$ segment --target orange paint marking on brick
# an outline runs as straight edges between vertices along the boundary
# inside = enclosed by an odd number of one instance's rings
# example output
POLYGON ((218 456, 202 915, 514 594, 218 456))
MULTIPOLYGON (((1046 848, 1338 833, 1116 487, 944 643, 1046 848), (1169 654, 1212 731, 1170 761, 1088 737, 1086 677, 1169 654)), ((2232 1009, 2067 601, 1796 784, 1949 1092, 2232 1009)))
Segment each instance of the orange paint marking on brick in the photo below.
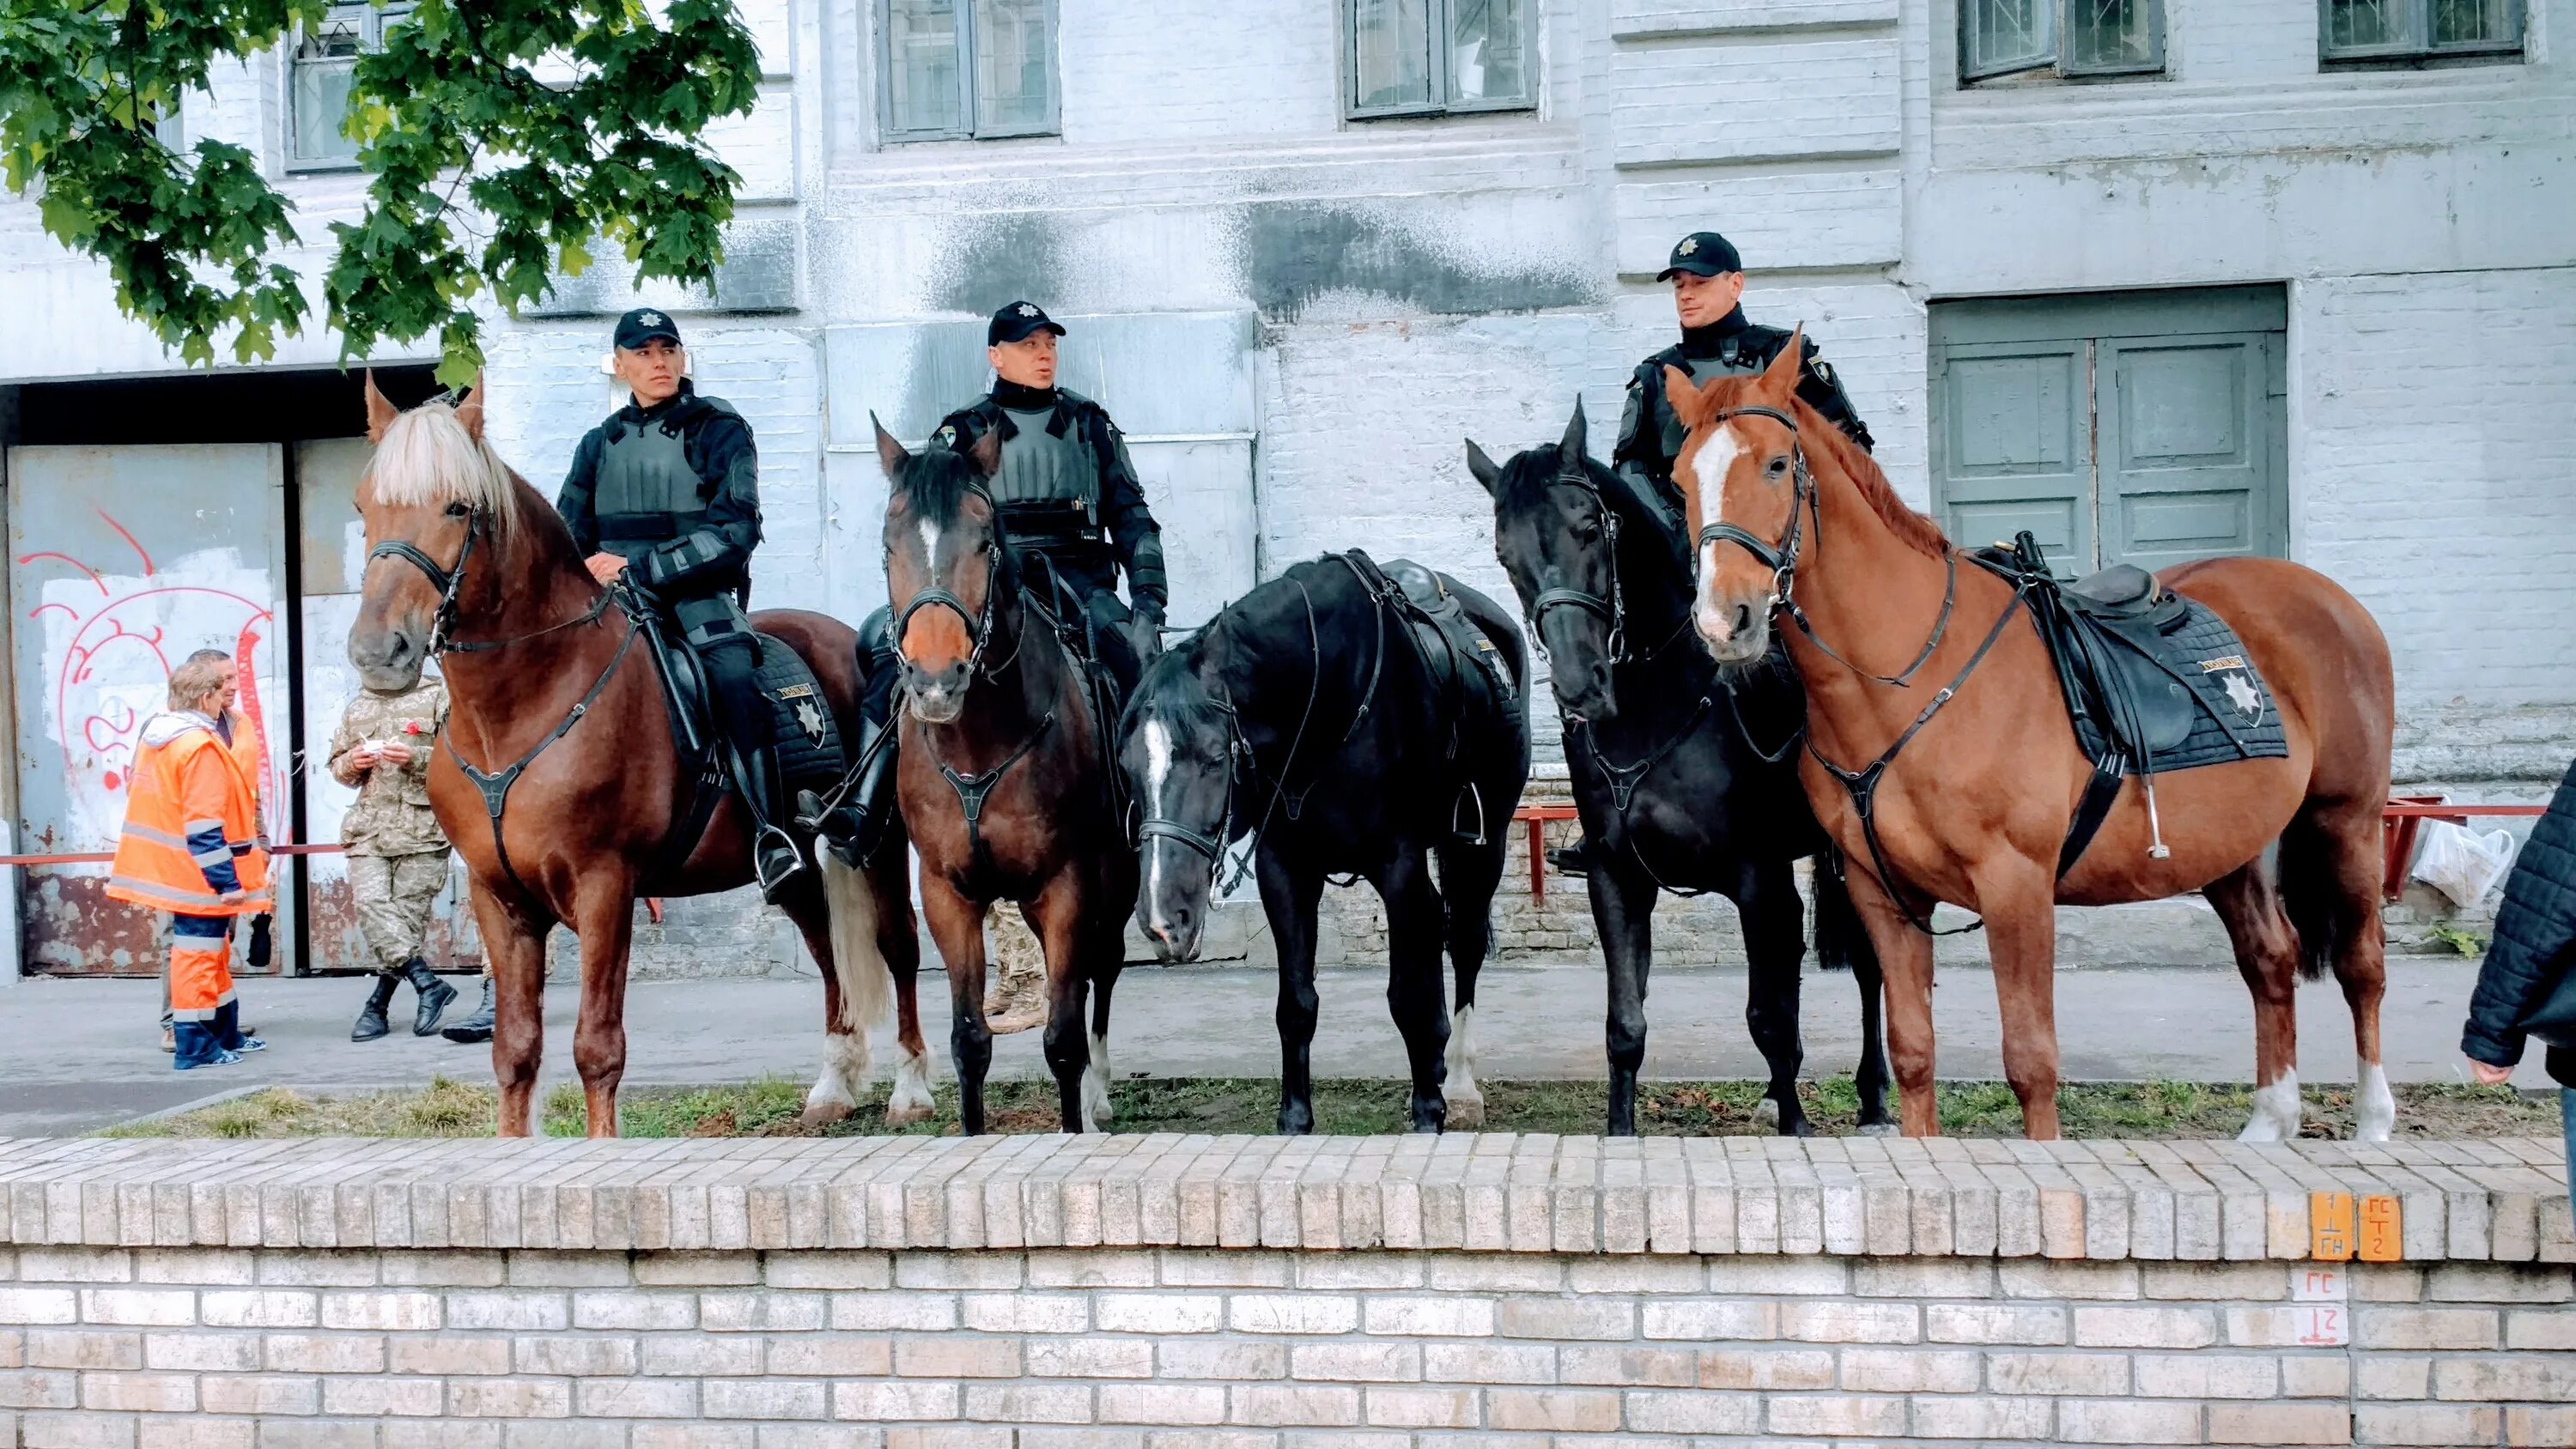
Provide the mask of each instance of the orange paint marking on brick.
POLYGON ((2311 1224, 2312 1258, 2318 1261, 2341 1262, 2350 1260, 2353 1256, 2355 1231, 2355 1206, 2352 1194, 2316 1192, 2311 1194, 2311 1224))
POLYGON ((2373 1195, 2362 1198, 2359 1205, 2359 1228, 2356 1256, 2366 1262, 2395 1262, 2403 1258, 2400 1199, 2392 1195, 2373 1195))

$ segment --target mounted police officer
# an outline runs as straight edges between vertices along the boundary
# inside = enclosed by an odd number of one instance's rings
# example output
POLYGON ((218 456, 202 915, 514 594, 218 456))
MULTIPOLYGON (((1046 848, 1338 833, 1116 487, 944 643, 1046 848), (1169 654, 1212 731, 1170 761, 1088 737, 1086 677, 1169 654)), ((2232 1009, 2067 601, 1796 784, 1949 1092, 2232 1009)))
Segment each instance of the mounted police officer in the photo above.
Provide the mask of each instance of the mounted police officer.
MULTIPOLYGON (((1672 463, 1687 435, 1664 395, 1664 367, 1678 367, 1701 385, 1718 376, 1759 373, 1769 367, 1793 333, 1748 322, 1739 304, 1745 280, 1737 250, 1721 235, 1703 230, 1679 240, 1658 280, 1671 282, 1682 340, 1642 361, 1630 380, 1613 465, 1639 496, 1665 514, 1677 557, 1688 560, 1681 497, 1671 478, 1672 463)), ((1867 450, 1874 441, 1852 407, 1831 367, 1819 359, 1816 340, 1806 337, 1798 396, 1867 450)))
POLYGON ((771 899, 804 864, 797 845, 776 823, 784 818, 769 708, 757 689, 758 642, 745 615, 750 558, 761 537, 754 438, 748 423, 726 402, 694 391, 676 325, 661 311, 643 307, 625 313, 615 328, 615 372, 633 399, 582 438, 557 503, 594 577, 605 585, 624 575, 680 637, 702 667, 737 785, 755 823, 754 862, 764 896, 771 899))
MULTIPOLYGON (((1119 431, 1101 405, 1057 385, 1057 341, 1066 331, 1032 302, 1016 301, 993 313, 987 328, 987 356, 997 378, 991 392, 942 419, 932 444, 963 452, 989 432, 1002 439, 1000 464, 988 485, 1026 588, 1047 609, 1084 634, 1125 693, 1131 692, 1144 664, 1157 654, 1168 594, 1160 534, 1119 431), (1121 601, 1116 586, 1123 571, 1129 599, 1121 601)), ((896 653, 887 613, 881 608, 860 629, 870 657, 860 780, 843 804, 818 824, 845 859, 864 860, 883 837, 883 823, 892 809, 892 744, 875 745, 886 715, 896 653)))
MULTIPOLYGON (((1677 565, 1687 573, 1692 567, 1683 500, 1670 474, 1687 433, 1664 395, 1664 367, 1677 367, 1701 385, 1718 376, 1754 374, 1766 370, 1794 333, 1748 322, 1740 306, 1745 280, 1738 250, 1720 234, 1702 230, 1677 241, 1658 280, 1671 283, 1681 334, 1680 342, 1643 360, 1630 379, 1612 465, 1638 500, 1661 519, 1677 565)), ((1832 368, 1819 358, 1816 340, 1806 336, 1797 395, 1866 450, 1874 441, 1846 396, 1832 368)), ((1581 875, 1589 840, 1547 854, 1557 869, 1581 875)))

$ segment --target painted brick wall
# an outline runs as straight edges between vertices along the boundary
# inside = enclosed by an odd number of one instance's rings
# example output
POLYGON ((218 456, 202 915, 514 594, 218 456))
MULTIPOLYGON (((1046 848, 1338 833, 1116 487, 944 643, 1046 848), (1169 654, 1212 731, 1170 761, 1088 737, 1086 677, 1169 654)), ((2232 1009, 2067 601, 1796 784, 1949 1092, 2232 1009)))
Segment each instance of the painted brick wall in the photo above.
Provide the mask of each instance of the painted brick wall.
POLYGON ((224 1446, 983 1449, 1540 1446, 1611 1433, 1642 1449, 1855 1438, 1881 1443, 2549 1445, 2576 1436, 2576 1255, 2552 1143, 2396 1144, 2376 1167, 2340 1164, 2331 1145, 1688 1142, 1460 1135, 1442 1139, 1044 1138, 753 1143, 11 1143, 0 1271, 0 1441, 26 1446, 224 1446), (2404 1262, 2312 1263, 2308 1187, 2397 1194, 2404 1262))

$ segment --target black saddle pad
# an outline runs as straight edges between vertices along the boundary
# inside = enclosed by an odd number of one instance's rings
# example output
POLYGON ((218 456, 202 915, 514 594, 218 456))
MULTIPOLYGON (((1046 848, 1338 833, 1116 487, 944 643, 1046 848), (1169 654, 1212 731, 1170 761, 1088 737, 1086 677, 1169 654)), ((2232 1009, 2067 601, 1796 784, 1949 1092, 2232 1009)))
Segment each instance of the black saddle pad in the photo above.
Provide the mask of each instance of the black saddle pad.
POLYGON ((827 696, 806 661, 785 643, 762 635, 758 686, 771 711, 772 737, 787 799, 800 789, 829 790, 837 785, 847 766, 841 735, 827 696))
POLYGON ((2008 578, 2030 579, 2026 597, 2056 665, 2078 739, 2088 757, 2098 762, 2119 756, 2127 773, 2161 773, 2247 759, 2287 757, 2287 747, 2272 693, 2233 628, 2203 604, 2163 589, 2146 571, 2122 564, 2067 585, 2047 577, 2034 543, 2020 550, 1979 550, 1971 557, 2008 578))

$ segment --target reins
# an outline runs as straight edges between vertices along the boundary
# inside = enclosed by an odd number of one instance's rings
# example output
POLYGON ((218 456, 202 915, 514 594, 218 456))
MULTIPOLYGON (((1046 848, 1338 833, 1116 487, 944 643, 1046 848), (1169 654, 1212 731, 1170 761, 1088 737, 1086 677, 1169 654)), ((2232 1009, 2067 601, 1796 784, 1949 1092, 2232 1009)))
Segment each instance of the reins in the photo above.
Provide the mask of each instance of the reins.
MULTIPOLYGON (((1770 610, 1786 613, 1804 636, 1822 652, 1866 682, 1904 688, 1929 661, 1946 635, 1956 599, 1958 551, 1944 550, 1945 585, 1942 603, 1929 637, 1913 661, 1896 676, 1882 676, 1860 668, 1821 639, 1792 595, 1803 542, 1802 521, 1812 514, 1819 544, 1823 529, 1819 494, 1806 459, 1794 416, 1766 405, 1723 409, 1707 420, 1714 425, 1742 415, 1769 418, 1788 428, 1792 439, 1793 496, 1788 527, 1777 547, 1742 528, 1722 521, 1703 526, 1698 536, 1699 547, 1722 541, 1745 549, 1774 573, 1770 610)), ((1887 859, 1875 817, 1875 793, 1901 751, 1960 690, 1990 652, 2025 601, 2027 583, 2016 585, 2011 599, 1965 664, 1876 759, 1858 771, 1846 770, 1825 757, 1807 734, 1807 753, 1845 788, 1859 821, 1877 881, 1905 921, 1917 931, 1931 936, 1962 934, 1983 928, 1982 919, 1951 930, 1934 930, 1929 911, 1918 912, 1887 859)))

